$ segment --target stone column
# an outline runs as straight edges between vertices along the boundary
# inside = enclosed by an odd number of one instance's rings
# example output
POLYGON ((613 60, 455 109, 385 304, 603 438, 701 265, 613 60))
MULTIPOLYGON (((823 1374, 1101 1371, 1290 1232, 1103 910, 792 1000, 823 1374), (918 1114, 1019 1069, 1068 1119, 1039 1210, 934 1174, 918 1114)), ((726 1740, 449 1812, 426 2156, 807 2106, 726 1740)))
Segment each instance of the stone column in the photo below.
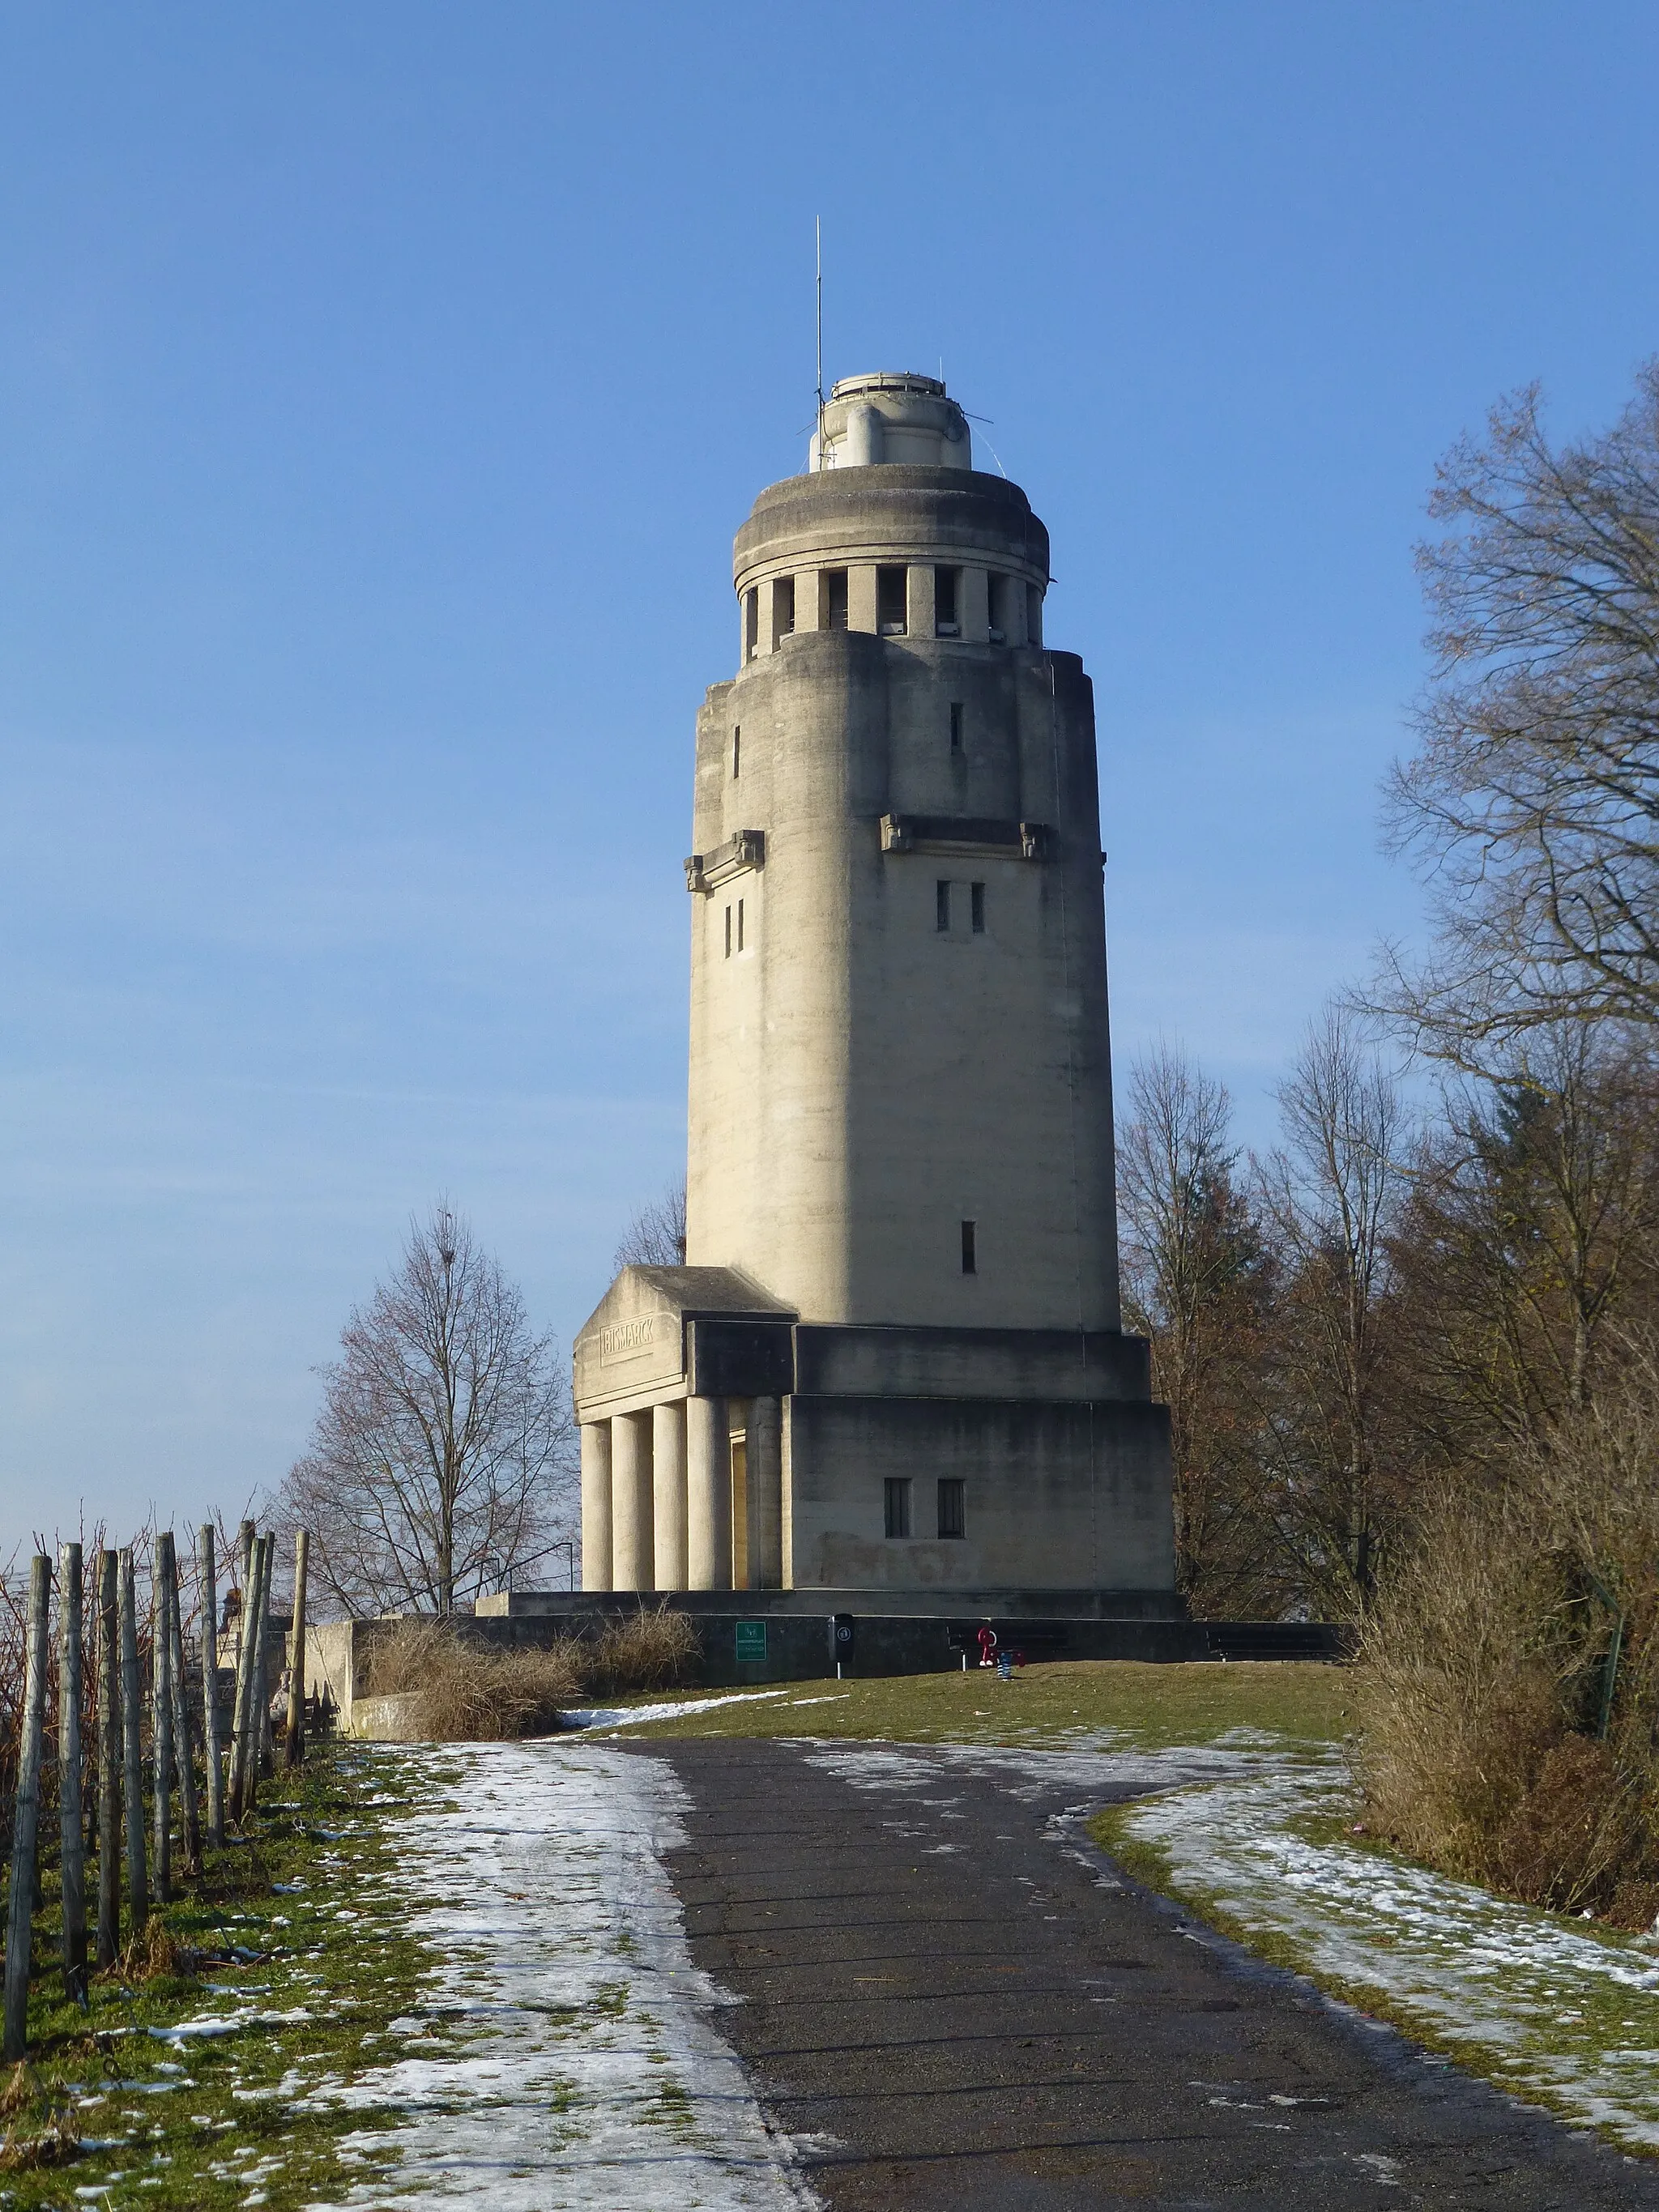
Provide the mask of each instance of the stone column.
POLYGON ((611 1420, 613 1589, 647 1593, 653 1589, 653 1510, 651 1458, 653 1415, 648 1412, 617 1415, 611 1420))
POLYGON ((958 579, 958 616, 963 641, 983 643, 988 641, 988 599, 987 571, 978 568, 963 568, 958 579))
POLYGON ((747 1487, 749 1586, 753 1589, 775 1589, 781 1586, 781 1401, 774 1395, 751 1400, 747 1431, 747 1487))
POLYGON ((877 630, 878 597, 877 572, 874 566, 848 566, 848 624, 849 630, 873 633, 877 630))
POLYGON ((688 1517, 685 1405, 683 1401, 672 1401, 653 1407, 652 1466, 654 1585, 659 1592, 686 1589, 688 1517))
POLYGON ((723 1398, 693 1396, 686 1402, 689 1587, 693 1589, 727 1589, 732 1582, 732 1545, 729 1440, 726 1403, 723 1398))
POLYGON ((582 1534, 582 1585, 585 1591, 605 1591, 612 1588, 612 1510, 611 1433, 609 1422, 584 1422, 580 1431, 582 1534))
POLYGON ((907 570, 907 634, 912 638, 933 639, 936 633, 936 570, 932 563, 910 563, 907 570))

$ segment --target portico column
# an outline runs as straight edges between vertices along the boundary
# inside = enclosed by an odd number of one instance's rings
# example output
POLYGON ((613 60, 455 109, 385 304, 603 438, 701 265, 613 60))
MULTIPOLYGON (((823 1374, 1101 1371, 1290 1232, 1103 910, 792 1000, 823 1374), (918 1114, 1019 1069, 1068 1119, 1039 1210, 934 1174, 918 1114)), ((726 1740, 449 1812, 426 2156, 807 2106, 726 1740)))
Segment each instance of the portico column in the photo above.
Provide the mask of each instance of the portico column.
POLYGON ((694 1395, 686 1401, 689 1587, 693 1589, 726 1589, 731 1587, 732 1549, 729 1439, 726 1400, 694 1395))
POLYGON ((781 1401, 776 1396, 758 1396, 751 1400, 747 1432, 747 1484, 749 1586, 754 1589, 775 1589, 781 1586, 781 1401))
POLYGON ((684 1590, 687 1586, 687 1491, 685 1407, 683 1401, 672 1401, 653 1407, 652 1475, 653 1505, 654 1586, 658 1591, 684 1590))
POLYGON ((580 1431, 582 1544, 582 1588, 588 1591, 605 1591, 612 1587, 612 1510, 611 1434, 609 1422, 583 1422, 580 1431))
POLYGON ((653 1415, 648 1412, 616 1415, 611 1421, 613 1589, 649 1593, 653 1588, 653 1515, 651 1457, 653 1415))

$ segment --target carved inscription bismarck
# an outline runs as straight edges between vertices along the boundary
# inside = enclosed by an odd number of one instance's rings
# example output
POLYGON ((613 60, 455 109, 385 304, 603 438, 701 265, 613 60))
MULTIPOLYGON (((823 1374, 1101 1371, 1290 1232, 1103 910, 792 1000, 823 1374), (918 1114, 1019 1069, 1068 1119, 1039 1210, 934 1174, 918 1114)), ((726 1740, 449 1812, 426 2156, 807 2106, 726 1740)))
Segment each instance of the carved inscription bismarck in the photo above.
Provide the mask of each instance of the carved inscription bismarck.
POLYGON ((607 1365, 636 1358, 653 1348, 656 1338, 657 1317, 646 1316, 624 1322, 604 1326, 599 1332, 601 1364, 607 1365))

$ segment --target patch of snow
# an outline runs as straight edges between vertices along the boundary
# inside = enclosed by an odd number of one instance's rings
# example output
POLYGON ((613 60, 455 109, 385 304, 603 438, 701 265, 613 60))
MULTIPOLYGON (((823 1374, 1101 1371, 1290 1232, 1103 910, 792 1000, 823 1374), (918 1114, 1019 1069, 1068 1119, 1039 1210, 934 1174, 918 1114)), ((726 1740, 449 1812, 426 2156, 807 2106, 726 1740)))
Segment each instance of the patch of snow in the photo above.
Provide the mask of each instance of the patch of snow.
POLYGON ((404 2047, 394 2062, 314 2086, 295 2108, 396 2109, 404 2118, 390 2133, 364 2130, 343 2139, 347 2152, 398 2153, 396 2168, 352 2186, 343 2202, 387 2212, 447 2201, 483 2203, 500 2212, 798 2212, 817 2203, 799 2176, 797 2147, 768 2128, 738 2060, 707 2017, 729 1998, 693 1967, 663 1855, 684 1844, 684 1795, 666 1761, 570 1739, 446 1749, 443 1766, 428 1753, 402 1753, 427 1775, 428 1790, 392 1820, 410 1928, 446 1958, 419 2016, 399 2021, 404 2047))
POLYGON ((1139 1805, 1126 1818, 1127 1833, 1164 1851, 1176 1893, 1218 1907, 1249 1936, 1268 1936, 1310 1970, 1364 2002, 1367 1992, 1383 1994, 1394 2016, 1467 2050, 1514 2094, 1540 2094, 1632 2148, 1659 2150, 1659 2079, 1652 2055, 1659 2042, 1659 1966, 1637 1941, 1582 1929, 1576 1921, 1502 1900, 1485 1891, 1345 1842, 1314 1840, 1306 1831, 1314 1822, 1353 1818, 1353 1791, 1340 1760, 1259 1762, 1255 1774, 1179 1790, 1139 1805))
POLYGON ((564 1725, 579 1729, 612 1729, 691 1716, 732 1705, 787 1696, 787 1689, 738 1692, 710 1698, 668 1701, 631 1707, 608 1709, 562 1709, 560 1717, 564 1725))

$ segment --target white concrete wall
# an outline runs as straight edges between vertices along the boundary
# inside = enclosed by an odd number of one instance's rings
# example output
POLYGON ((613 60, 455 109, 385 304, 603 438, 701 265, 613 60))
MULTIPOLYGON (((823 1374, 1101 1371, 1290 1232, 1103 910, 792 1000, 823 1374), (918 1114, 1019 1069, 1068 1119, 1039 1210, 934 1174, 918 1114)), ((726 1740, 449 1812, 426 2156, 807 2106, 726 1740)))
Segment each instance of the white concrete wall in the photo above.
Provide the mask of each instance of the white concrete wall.
POLYGON ((688 1260, 740 1267, 811 1321, 1077 1329, 1118 1326, 1109 1052, 1092 716, 1089 687, 1074 661, 947 641, 878 639, 852 633, 801 633, 710 696, 700 724, 694 848, 708 852, 744 827, 765 831, 766 865, 692 900, 688 1260), (882 853, 878 823, 886 811, 1045 822, 1056 830, 1055 858, 1040 862, 983 855, 882 853), (744 950, 726 957, 724 915, 744 898, 744 950), (956 883, 957 927, 937 931, 935 885, 956 883), (979 1273, 961 1273, 961 1224, 977 1223, 979 1273), (986 932, 970 931, 968 885, 986 884, 986 932), (965 745, 957 757, 948 744, 951 702, 964 706, 965 745), (743 725, 742 774, 730 777, 732 725, 743 725))

